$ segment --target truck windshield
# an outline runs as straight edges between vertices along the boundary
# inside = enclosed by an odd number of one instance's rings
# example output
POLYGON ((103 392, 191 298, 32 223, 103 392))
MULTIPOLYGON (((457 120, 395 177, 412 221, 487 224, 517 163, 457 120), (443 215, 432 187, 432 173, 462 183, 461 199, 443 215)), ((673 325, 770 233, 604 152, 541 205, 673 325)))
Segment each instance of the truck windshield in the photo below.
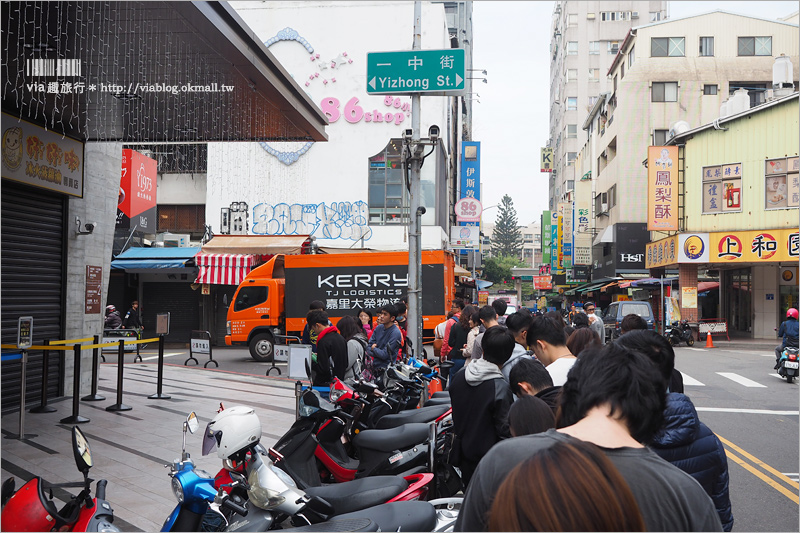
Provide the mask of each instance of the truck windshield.
POLYGON ((268 290, 267 286, 246 286, 240 288, 234 303, 234 311, 236 312, 261 304, 267 300, 268 290))

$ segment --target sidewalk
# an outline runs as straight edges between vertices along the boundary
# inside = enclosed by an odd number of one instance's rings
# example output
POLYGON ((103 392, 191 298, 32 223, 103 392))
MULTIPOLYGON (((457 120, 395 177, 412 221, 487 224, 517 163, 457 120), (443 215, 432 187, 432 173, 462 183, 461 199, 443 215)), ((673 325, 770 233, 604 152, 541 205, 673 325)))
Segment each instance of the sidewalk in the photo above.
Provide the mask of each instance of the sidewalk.
MULTIPOLYGON (((714 348, 737 350, 747 350, 773 352, 775 348, 781 344, 781 340, 777 338, 773 339, 760 339, 738 338, 731 337, 729 341, 723 336, 712 336, 714 348)), ((706 335, 701 335, 700 338, 695 340, 694 347, 705 348, 706 339, 706 335)), ((686 346, 683 343, 679 346, 686 346)))
MULTIPOLYGON (((106 399, 94 402, 80 401, 80 415, 91 419, 80 426, 89 441, 95 463, 90 472, 91 479, 108 479, 107 499, 115 510, 115 524, 123 531, 160 531, 163 522, 177 503, 171 488, 167 465, 180 456, 182 437, 182 423, 190 410, 197 413, 201 425, 197 433, 187 435, 187 448, 198 467, 216 475, 222 464, 215 453, 201 457, 201 432, 216 413, 221 401, 227 407, 243 403, 255 408, 263 427, 262 443, 268 447, 287 431, 295 419, 294 379, 256 376, 225 371, 165 364, 162 393, 172 399, 147 399, 157 391, 157 365, 145 362, 125 364, 123 404, 133 407, 130 411, 110 412, 104 409, 116 403, 117 365, 112 363, 100 364, 97 393, 106 399)), ((35 474, 52 483, 82 481, 82 476, 75 467, 71 442, 71 426, 59 422, 72 414, 72 399, 68 398, 49 403, 57 412, 25 415, 25 432, 37 436, 24 440, 0 438, 2 481, 14 475, 18 488, 35 474)), ((19 433, 19 412, 2 417, 2 437, 19 433)), ((54 496, 63 503, 80 489, 54 489, 54 496)), ((89 395, 90 390, 81 390, 81 396, 89 395)))

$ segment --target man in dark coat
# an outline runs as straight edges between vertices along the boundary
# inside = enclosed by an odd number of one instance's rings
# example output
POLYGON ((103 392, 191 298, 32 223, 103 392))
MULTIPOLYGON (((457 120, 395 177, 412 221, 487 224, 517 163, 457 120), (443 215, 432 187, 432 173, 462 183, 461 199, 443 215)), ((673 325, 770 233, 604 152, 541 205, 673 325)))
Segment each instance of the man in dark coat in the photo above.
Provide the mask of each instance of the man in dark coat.
POLYGON ((317 360, 311 365, 314 371, 313 386, 324 386, 329 385, 335 375, 342 381, 348 365, 348 356, 347 343, 335 326, 329 326, 329 318, 326 312, 321 310, 315 310, 308 313, 307 320, 310 332, 317 334, 317 360))
POLYGON ((449 388, 453 414, 453 427, 456 438, 453 446, 454 462, 461 469, 463 482, 466 487, 480 460, 494 444, 511 436, 508 421, 508 412, 513 401, 513 395, 500 369, 510 356, 516 342, 508 331, 501 328, 491 328, 485 332, 483 339, 484 356, 473 362, 453 376, 449 388))
POLYGON ((115 329, 119 328, 122 324, 122 318, 120 314, 116 309, 114 305, 108 305, 106 308, 106 315, 104 321, 104 325, 105 329, 115 329))
POLYGON ((126 314, 123 321, 123 326, 127 329, 143 329, 143 328, 138 311, 139 305, 139 301, 133 301, 129 310, 126 314))

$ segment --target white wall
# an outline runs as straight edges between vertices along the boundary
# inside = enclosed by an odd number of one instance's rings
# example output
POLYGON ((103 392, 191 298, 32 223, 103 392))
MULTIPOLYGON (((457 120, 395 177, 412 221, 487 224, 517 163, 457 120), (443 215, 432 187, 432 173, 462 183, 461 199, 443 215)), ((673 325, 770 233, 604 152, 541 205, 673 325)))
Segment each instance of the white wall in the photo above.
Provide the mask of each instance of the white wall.
MULTIPOLYGON (((313 47, 313 55, 298 41, 278 41, 268 49, 331 119, 345 112, 347 103, 354 97, 365 114, 354 124, 340 116, 326 128, 330 141, 314 144, 290 166, 281 162, 258 143, 211 143, 209 150, 206 221, 219 233, 220 209, 234 202, 247 202, 250 213, 250 234, 313 233, 321 246, 348 247, 367 233, 366 247, 397 246, 397 242, 377 240, 394 232, 367 230, 368 158, 383 150, 390 139, 401 137, 403 130, 411 127, 410 97, 399 97, 400 110, 382 96, 368 96, 366 92, 366 53, 372 51, 407 50, 411 48, 413 33, 413 2, 231 2, 233 6, 260 40, 267 41, 286 28, 294 30, 313 47), (367 122, 366 113, 392 113, 392 122, 367 122), (273 210, 277 204, 288 204, 283 218, 273 210), (340 66, 332 70, 330 62, 338 59, 340 66), (333 107, 331 97, 339 100, 338 108, 333 107), (408 104, 408 112, 402 110, 402 104, 408 104)), ((443 5, 424 3, 422 15, 422 49, 449 48, 443 5)), ((422 97, 421 133, 425 135, 430 125, 437 124, 445 132, 447 127, 447 97, 422 97)), ((270 142, 271 149, 286 152, 295 152, 305 147, 304 143, 270 142)), ((432 156, 422 170, 422 180, 433 180, 436 165, 432 156)), ((423 218, 423 224, 434 224, 435 216, 433 204, 423 218)))
POLYGON ((157 181, 157 196, 159 204, 184 205, 201 205, 206 203, 206 193, 207 181, 205 173, 159 173, 157 181))
POLYGON ((777 338, 774 329, 781 321, 778 312, 780 291, 778 282, 779 278, 779 265, 774 265, 752 266, 754 288, 753 293, 754 320, 753 325, 753 338, 777 338), (771 294, 773 299, 767 300, 767 294, 771 294))

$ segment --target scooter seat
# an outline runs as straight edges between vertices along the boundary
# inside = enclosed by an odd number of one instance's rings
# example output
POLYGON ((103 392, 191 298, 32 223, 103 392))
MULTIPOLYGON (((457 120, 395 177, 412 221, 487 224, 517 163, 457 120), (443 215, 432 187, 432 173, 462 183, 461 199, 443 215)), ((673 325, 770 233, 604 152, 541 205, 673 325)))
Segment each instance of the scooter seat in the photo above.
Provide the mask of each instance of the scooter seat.
POLYGON ((382 429, 395 428, 403 425, 407 423, 427 423, 432 422, 444 414, 449 409, 449 405, 438 405, 431 407, 423 407, 425 408, 406 410, 396 414, 386 415, 380 418, 376 425, 376 429, 382 429))
POLYGON ((288 531, 300 533, 321 533, 325 532, 329 533, 348 532, 372 532, 381 531, 380 526, 368 517, 362 517, 346 519, 342 519, 338 517, 334 518, 326 522, 294 528, 286 528, 282 531, 288 531))
POLYGON ((450 398, 450 394, 449 391, 437 391, 433 393, 432 398, 450 398))
POLYGON ((408 488, 408 482, 403 478, 396 476, 373 476, 346 482, 307 488, 304 492, 310 497, 321 497, 333 506, 336 516, 385 503, 401 493, 408 488))
POLYGON ((424 404, 424 408, 433 407, 445 406, 449 408, 451 405, 451 400, 449 397, 445 397, 435 398, 435 397, 427 400, 424 404))
POLYGON ((358 433, 353 439, 353 443, 356 447, 374 450, 381 452, 389 452, 400 449, 407 449, 415 445, 423 443, 427 441, 429 433, 429 425, 422 423, 409 423, 399 427, 388 429, 379 429, 365 430, 358 433))
POLYGON ((420 532, 433 531, 437 523, 436 510, 430 503, 422 501, 403 501, 388 503, 337 517, 333 520, 339 520, 359 518, 369 518, 379 525, 381 531, 415 531, 420 532))

